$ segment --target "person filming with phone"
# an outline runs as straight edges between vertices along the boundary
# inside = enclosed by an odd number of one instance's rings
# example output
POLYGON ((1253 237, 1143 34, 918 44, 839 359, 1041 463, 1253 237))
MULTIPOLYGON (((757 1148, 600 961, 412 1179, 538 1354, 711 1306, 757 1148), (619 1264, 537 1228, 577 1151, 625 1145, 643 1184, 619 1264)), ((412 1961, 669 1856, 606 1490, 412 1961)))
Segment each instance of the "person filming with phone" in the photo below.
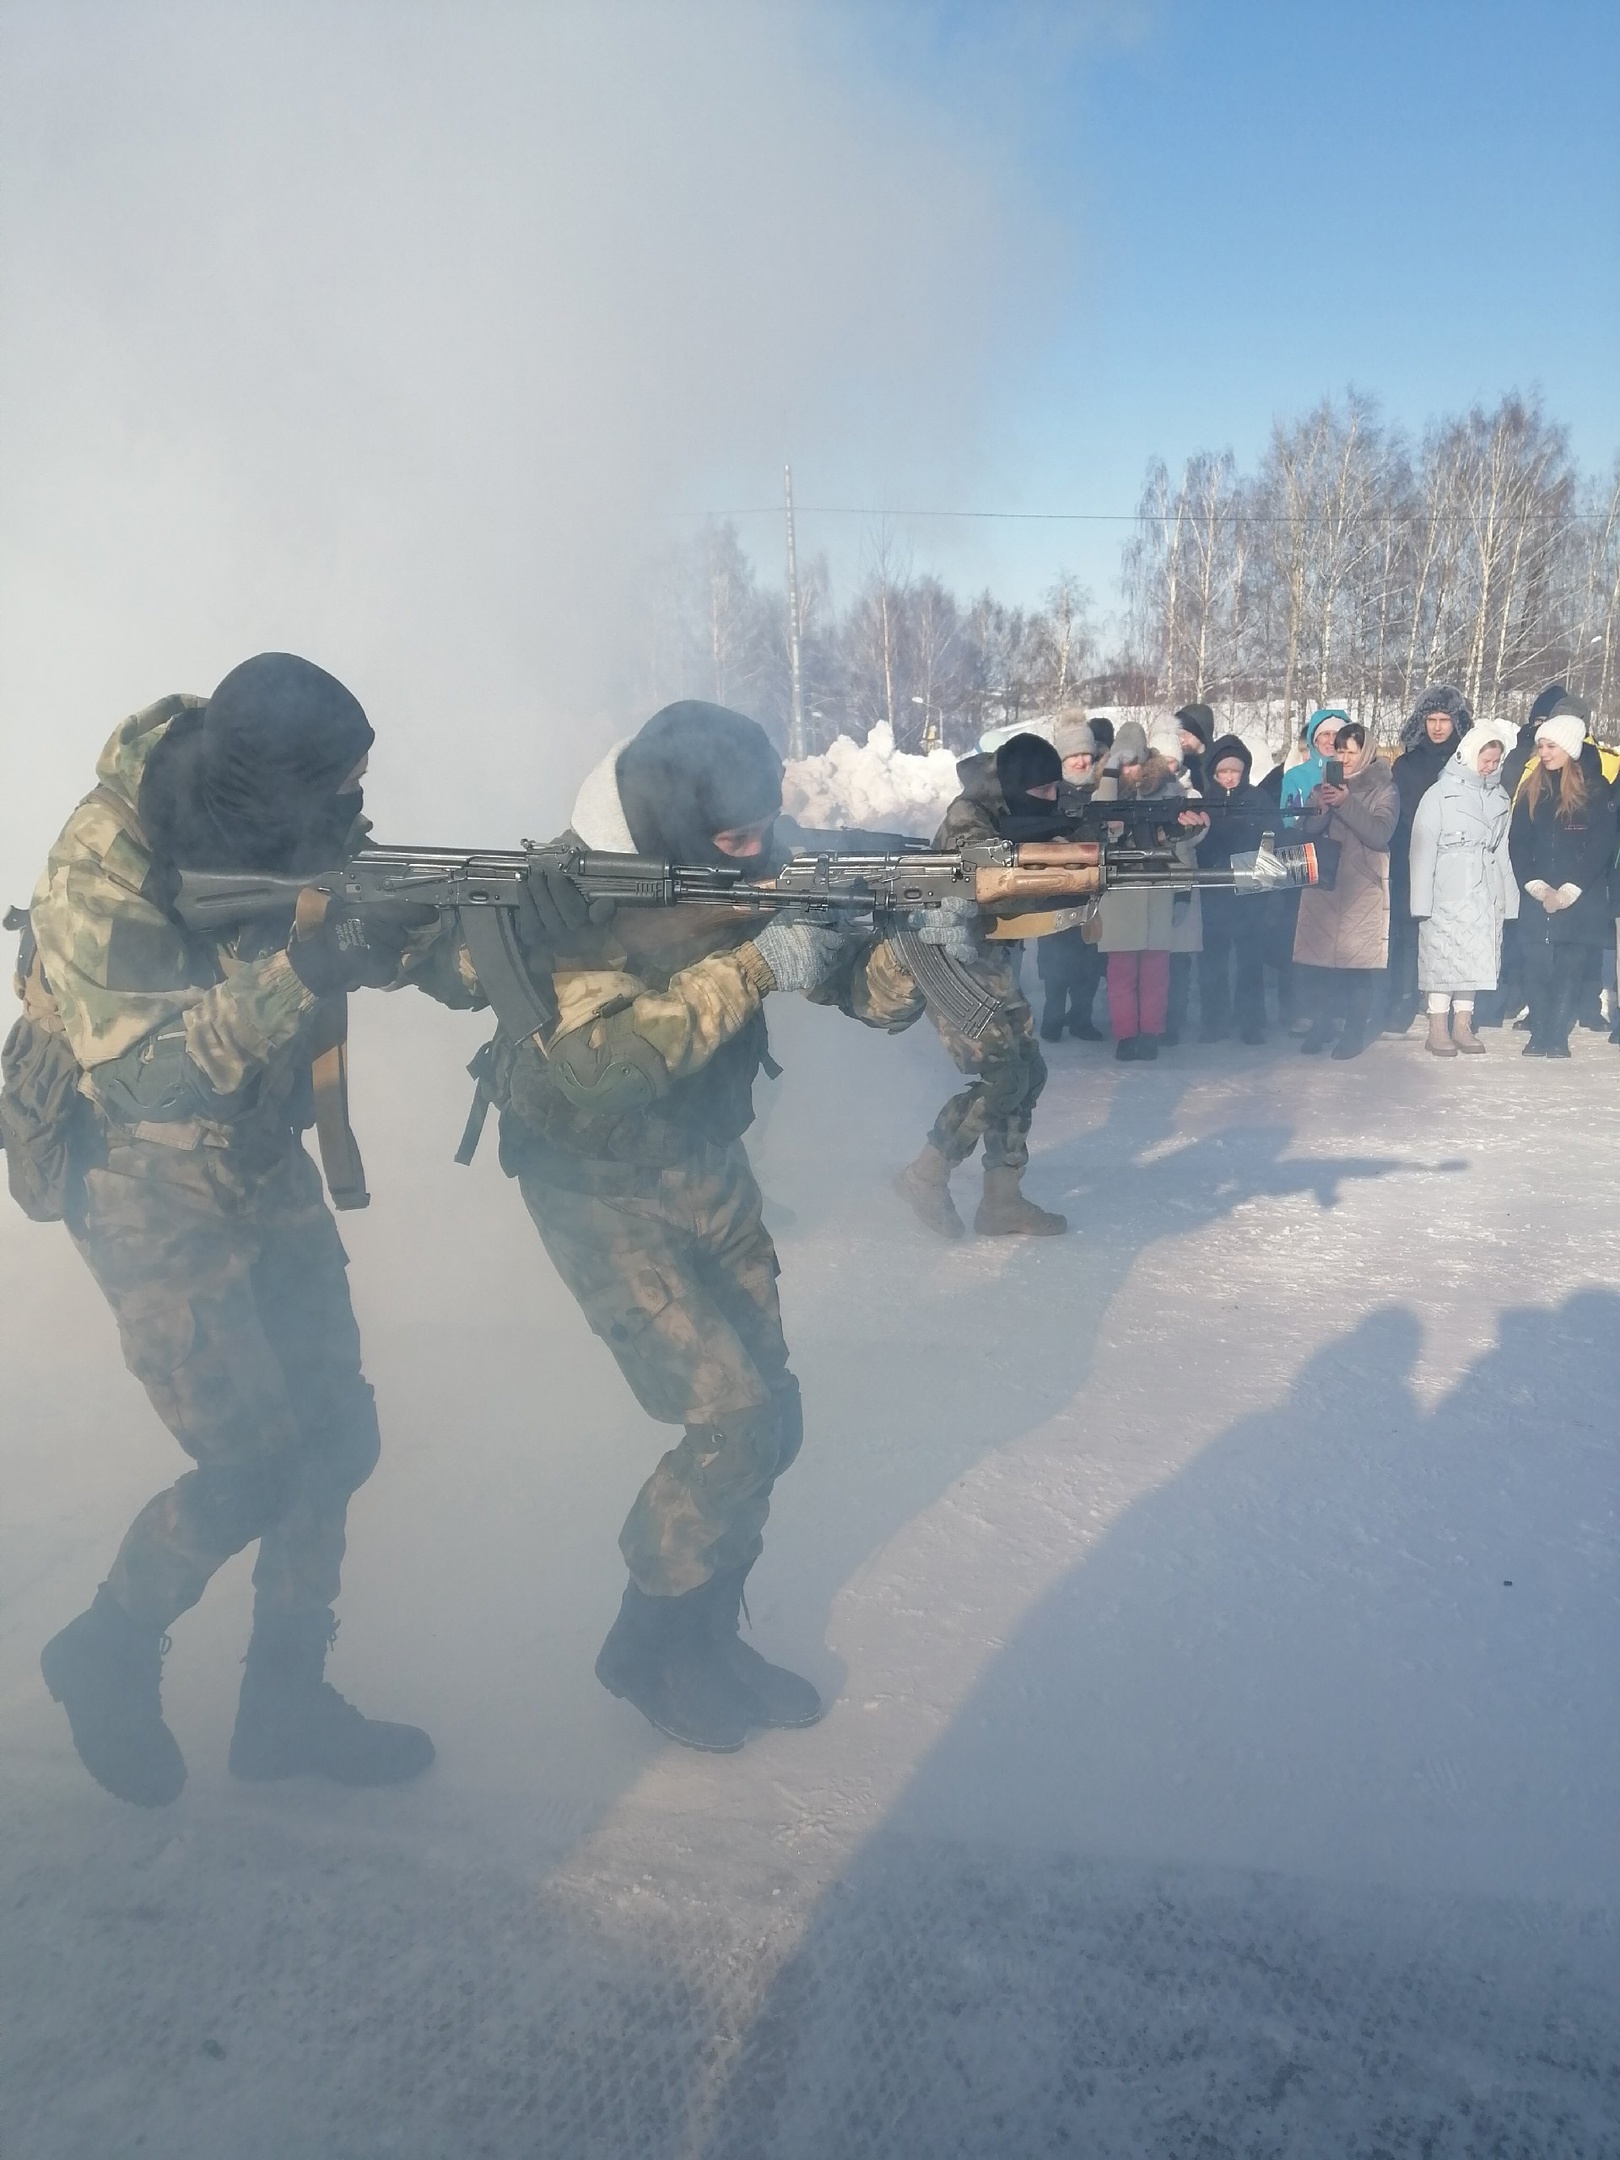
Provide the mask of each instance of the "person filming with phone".
POLYGON ((1334 1058, 1351 1059, 1365 1049, 1374 981, 1387 966, 1390 916, 1389 849, 1399 816, 1399 796, 1388 766, 1374 756, 1361 722, 1345 721, 1338 726, 1333 754, 1324 757, 1321 778, 1304 799, 1300 837, 1331 844, 1338 855, 1333 885, 1312 887, 1302 892, 1292 955, 1302 977, 1311 1024, 1300 1048, 1307 1054, 1319 1054, 1331 1044, 1334 1058))

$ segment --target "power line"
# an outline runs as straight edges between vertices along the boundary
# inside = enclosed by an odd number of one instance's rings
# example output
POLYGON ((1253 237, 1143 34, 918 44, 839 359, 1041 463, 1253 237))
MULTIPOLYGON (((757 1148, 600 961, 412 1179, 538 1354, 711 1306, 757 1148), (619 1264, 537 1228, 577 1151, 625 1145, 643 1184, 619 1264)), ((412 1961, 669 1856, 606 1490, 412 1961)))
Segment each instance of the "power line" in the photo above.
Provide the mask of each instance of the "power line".
MULTIPOLYGON (((1238 525, 1267 524, 1313 526, 1335 524, 1345 527, 1377 524, 1464 525, 1476 522, 1466 511, 1428 515, 1397 512, 1319 513, 1220 512, 1208 519, 1193 511, 1110 513, 961 509, 875 509, 871 507, 797 504, 797 515, 861 518, 873 522, 917 519, 1135 524, 1238 525)), ((717 521, 754 516, 780 517, 781 505, 678 511, 677 516, 717 521)), ((1605 523, 1605 513, 1537 511, 1527 521, 1569 526, 1605 523)))

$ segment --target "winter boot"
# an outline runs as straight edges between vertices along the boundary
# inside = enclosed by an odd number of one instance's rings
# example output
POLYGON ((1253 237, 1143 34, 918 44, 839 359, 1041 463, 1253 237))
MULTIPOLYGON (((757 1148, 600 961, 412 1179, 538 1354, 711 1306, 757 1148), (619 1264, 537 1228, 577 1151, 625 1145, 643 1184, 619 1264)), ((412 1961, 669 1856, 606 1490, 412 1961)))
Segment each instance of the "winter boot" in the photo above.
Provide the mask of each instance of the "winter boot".
POLYGON ((1073 1039, 1089 1042, 1101 1042, 1107 1039, 1104 1033, 1095 1026, 1087 1015, 1071 1019, 1068 1023, 1068 1031, 1073 1039))
POLYGON ((1046 1001, 1039 1031, 1041 1041, 1052 1043, 1059 1041, 1064 1033, 1067 1002, 1066 992, 1063 996, 1049 996, 1046 1001))
POLYGON ((1352 1019, 1347 1021, 1329 1056, 1336 1060, 1350 1060, 1360 1055, 1366 1047, 1367 1035, 1365 1021, 1352 1019))
POLYGON ((823 1716, 825 1707, 816 1689, 807 1679, 768 1661, 739 1635, 739 1618, 747 1612, 743 1589, 748 1569, 736 1568, 718 1573, 710 1583, 712 1639, 728 1669, 759 1705, 755 1723, 771 1727, 798 1728, 813 1725, 823 1716))
POLYGON ((129 1617, 103 1584, 90 1607, 53 1638, 41 1653, 41 1669, 51 1696, 67 1711, 76 1751, 94 1779, 115 1796, 136 1806, 157 1807, 173 1803, 185 1783, 186 1769, 180 1750, 161 1713, 161 1665, 168 1638, 162 1631, 129 1617))
POLYGON ((1473 1024, 1473 1014, 1467 1010, 1459 1008, 1454 1010, 1452 1024, 1452 1042, 1459 1053, 1471 1055, 1485 1053, 1485 1046, 1475 1031, 1473 1024))
POLYGON ((914 1161, 896 1175, 893 1181, 894 1192, 907 1201, 924 1225, 941 1237, 953 1240, 964 1236, 964 1226, 951 1197, 949 1179, 954 1166, 933 1143, 929 1142, 914 1161))
POLYGON ((1459 1054, 1460 1045, 1453 1038, 1448 1026, 1447 1013, 1430 1012, 1427 1017, 1427 1032, 1425 1046, 1430 1053, 1442 1057, 1453 1057, 1459 1054))
POLYGON ((1302 1054, 1316 1055, 1327 1049, 1334 1037, 1334 1021, 1320 1018, 1312 1021, 1300 1043, 1302 1054))
POLYGON ((1141 1038, 1137 1036, 1120 1037, 1116 1042, 1115 1051, 1116 1060, 1122 1062, 1135 1062, 1141 1059, 1141 1038))
POLYGON ((336 1627, 329 1611, 256 1617, 246 1659, 238 1712, 229 1752, 230 1774, 244 1780, 275 1780, 299 1774, 315 1774, 349 1786, 381 1786, 401 1782, 423 1772, 435 1758, 428 1734, 410 1725, 368 1719, 324 1679, 324 1664, 336 1627))
POLYGON ((1024 1235, 1047 1236, 1062 1234, 1069 1227, 1064 1216, 1041 1209, 1021 1192, 1022 1168, 1003 1164, 985 1165, 983 1195, 974 1220, 975 1231, 983 1235, 1024 1235))
POLYGON ((752 1726, 768 1722, 762 1700, 735 1674, 730 1657, 715 1640, 715 1590, 712 1582, 677 1597, 651 1597, 631 1581, 627 1584, 619 1613, 596 1659, 595 1676, 610 1693, 631 1703, 658 1729, 689 1748, 726 1754, 740 1750, 752 1726))

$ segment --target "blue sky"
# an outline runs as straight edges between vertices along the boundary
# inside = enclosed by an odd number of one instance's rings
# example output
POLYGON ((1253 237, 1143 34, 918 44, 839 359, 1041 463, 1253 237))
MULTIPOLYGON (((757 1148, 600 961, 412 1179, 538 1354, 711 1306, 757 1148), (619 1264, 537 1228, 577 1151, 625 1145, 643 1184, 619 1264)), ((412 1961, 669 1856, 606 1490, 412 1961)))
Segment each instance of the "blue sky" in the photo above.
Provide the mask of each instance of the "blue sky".
MULTIPOLYGON (((963 431, 972 448, 938 485, 957 507, 1130 511, 1148 458, 1230 446, 1244 463, 1257 455, 1272 422, 1350 384, 1376 396, 1389 417, 1418 433, 1431 418, 1514 389, 1539 390, 1588 469, 1607 469, 1620 444, 1620 6, 1589 0, 1415 0, 1274 4, 1274 0, 1147 0, 1142 6, 895 6, 865 17, 866 62, 932 110, 938 130, 978 144, 987 167, 1012 176, 1027 213, 1040 221, 1041 291, 1008 324, 963 431)), ((917 561, 1028 598, 1060 560, 1078 568, 1106 604, 1117 558, 1116 527, 954 527, 922 522, 907 529, 917 561)), ((849 556, 848 524, 809 519, 809 540, 849 556)), ((871 472, 833 475, 840 499, 876 482, 871 472)), ((826 500, 812 445, 800 495, 826 500)))

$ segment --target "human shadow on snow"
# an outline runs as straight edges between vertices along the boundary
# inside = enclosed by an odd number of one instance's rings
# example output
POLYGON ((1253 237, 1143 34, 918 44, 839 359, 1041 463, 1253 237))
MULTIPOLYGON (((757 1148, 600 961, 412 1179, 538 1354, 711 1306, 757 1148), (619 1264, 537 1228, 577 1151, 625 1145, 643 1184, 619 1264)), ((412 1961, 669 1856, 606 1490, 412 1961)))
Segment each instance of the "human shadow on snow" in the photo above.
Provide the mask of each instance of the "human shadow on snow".
POLYGON ((1126 1513, 1024 1620, 786 1961, 742 2043, 707 2155, 917 2154, 1590 2151, 1606 2148, 1620 2063, 1620 1926, 1556 1909, 1600 1904, 1612 1879, 1620 1755, 1612 1651, 1620 1563, 1614 1459, 1606 1408, 1620 1379, 1620 1296, 1591 1290, 1552 1311, 1521 1310, 1432 1410, 1412 1390, 1420 1323, 1403 1307, 1377 1311, 1309 1360, 1274 1407, 1244 1419, 1126 1513))

